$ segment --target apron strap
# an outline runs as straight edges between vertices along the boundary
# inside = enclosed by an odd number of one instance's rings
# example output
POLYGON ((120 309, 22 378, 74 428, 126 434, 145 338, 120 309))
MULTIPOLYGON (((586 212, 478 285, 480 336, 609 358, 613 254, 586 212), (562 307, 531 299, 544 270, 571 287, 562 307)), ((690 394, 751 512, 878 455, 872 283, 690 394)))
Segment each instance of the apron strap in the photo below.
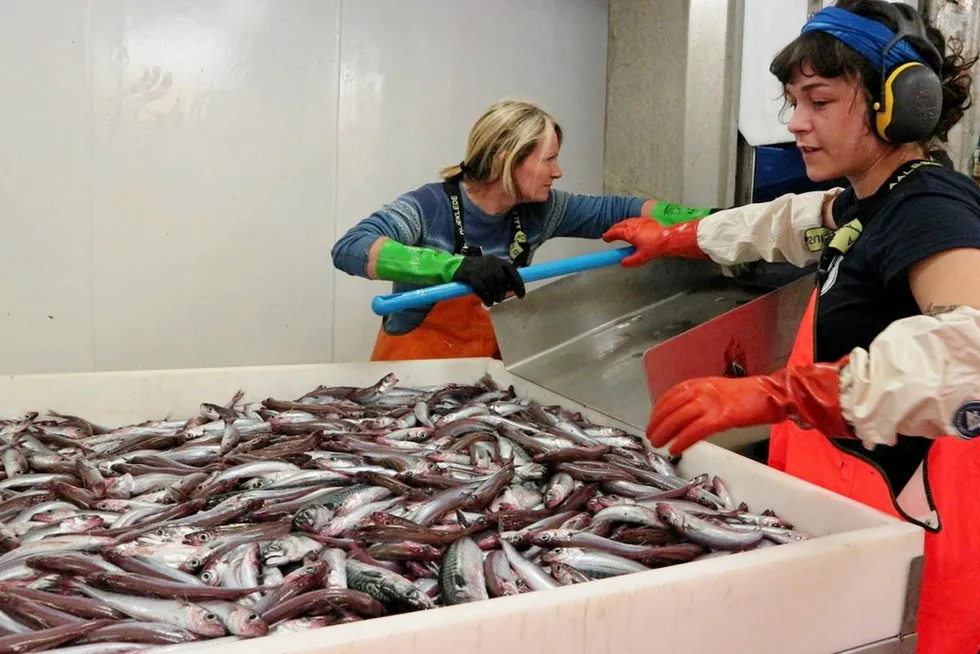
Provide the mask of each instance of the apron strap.
MULTIPOLYGON (((482 249, 478 246, 466 244, 464 229, 464 214, 461 199, 461 193, 459 183, 455 179, 443 182, 442 187, 450 202, 453 218, 455 247, 454 254, 460 254, 464 256, 482 256, 482 249)), ((511 235, 508 253, 515 267, 522 267, 527 266, 529 260, 530 252, 527 246, 527 238, 524 231, 520 212, 515 205, 510 214, 511 224, 511 235)))

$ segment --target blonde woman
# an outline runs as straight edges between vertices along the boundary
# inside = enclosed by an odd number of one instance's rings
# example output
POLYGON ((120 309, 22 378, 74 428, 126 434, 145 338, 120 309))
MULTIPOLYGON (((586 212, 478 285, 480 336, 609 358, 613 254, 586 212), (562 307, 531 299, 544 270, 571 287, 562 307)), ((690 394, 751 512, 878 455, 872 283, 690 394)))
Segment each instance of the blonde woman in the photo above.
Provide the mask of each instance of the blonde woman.
POLYGON ((713 210, 688 208, 644 198, 576 195, 552 188, 563 173, 557 162, 563 133, 554 118, 533 103, 504 100, 489 107, 472 127, 463 161, 442 171, 442 183, 431 183, 404 194, 355 225, 334 246, 332 254, 335 266, 351 275, 393 282, 394 293, 454 281, 472 286, 476 297, 471 295, 430 306, 393 313, 384 317, 371 360, 479 357, 500 357, 490 319, 479 303, 491 306, 512 293, 524 298, 525 290, 517 269, 530 263, 534 250, 551 237, 599 238, 614 224, 633 216, 652 216, 665 226, 705 216, 713 210))

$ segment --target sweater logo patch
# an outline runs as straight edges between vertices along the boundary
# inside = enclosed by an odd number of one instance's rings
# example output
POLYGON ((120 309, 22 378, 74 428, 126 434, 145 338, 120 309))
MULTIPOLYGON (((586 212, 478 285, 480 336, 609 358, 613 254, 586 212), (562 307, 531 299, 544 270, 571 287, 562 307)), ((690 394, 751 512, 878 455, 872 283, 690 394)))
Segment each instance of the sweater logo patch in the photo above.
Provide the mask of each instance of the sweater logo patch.
POLYGON ((957 435, 964 439, 973 439, 980 435, 980 401, 967 401, 959 406, 955 412, 953 417, 952 424, 957 435))

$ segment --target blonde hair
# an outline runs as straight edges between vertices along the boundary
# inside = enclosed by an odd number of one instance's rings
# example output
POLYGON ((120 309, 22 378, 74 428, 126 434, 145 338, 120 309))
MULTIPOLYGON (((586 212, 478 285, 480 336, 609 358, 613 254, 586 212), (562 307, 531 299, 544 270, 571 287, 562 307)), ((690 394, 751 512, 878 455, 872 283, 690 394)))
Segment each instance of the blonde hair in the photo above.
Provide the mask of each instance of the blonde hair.
POLYGON ((491 183, 501 179, 506 192, 513 197, 519 197, 514 177, 515 170, 530 154, 548 131, 550 126, 554 128, 560 147, 562 140, 562 129, 553 117, 535 104, 523 101, 505 100, 491 105, 476 122, 471 129, 464 158, 461 163, 441 170, 440 175, 444 180, 468 180, 481 183, 491 183))

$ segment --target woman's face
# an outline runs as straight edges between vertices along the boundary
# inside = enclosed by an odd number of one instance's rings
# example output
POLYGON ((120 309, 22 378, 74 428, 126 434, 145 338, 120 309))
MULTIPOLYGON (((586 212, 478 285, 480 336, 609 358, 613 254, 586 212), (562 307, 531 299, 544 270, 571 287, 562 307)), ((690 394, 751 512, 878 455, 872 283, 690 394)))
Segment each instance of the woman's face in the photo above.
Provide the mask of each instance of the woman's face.
POLYGON ((869 108, 865 92, 858 80, 846 77, 826 78, 816 74, 805 64, 802 70, 786 86, 787 99, 793 108, 792 118, 788 126, 802 154, 808 176, 812 181, 821 182, 843 177, 858 177, 868 170, 882 154, 886 144, 873 133, 868 122, 869 108))
POLYGON ((549 127, 543 138, 539 139, 534 149, 514 171, 514 177, 521 202, 543 202, 548 200, 553 181, 562 177, 563 173, 558 164, 557 159, 560 147, 558 143, 557 135, 553 127, 549 127))

